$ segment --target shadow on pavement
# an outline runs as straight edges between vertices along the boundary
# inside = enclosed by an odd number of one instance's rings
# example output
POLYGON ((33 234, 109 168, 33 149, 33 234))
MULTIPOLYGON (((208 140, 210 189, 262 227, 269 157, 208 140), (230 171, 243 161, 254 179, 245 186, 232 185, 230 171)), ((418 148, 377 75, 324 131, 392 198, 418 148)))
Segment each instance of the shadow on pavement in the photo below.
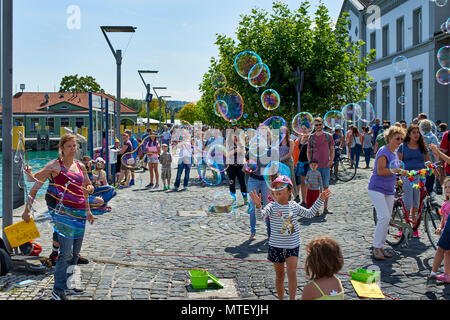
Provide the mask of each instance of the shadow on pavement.
POLYGON ((232 254, 234 258, 241 259, 248 258, 250 254, 255 254, 267 252, 268 247, 264 244, 268 241, 267 240, 263 240, 259 242, 255 243, 252 244, 253 240, 247 240, 237 246, 225 248, 225 252, 232 254))

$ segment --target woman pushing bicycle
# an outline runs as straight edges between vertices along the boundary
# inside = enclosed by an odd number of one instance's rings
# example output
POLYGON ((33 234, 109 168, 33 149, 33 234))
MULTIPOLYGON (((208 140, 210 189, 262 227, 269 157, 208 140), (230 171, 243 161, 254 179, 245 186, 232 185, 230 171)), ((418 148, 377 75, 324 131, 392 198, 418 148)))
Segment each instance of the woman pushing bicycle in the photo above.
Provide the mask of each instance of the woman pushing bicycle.
MULTIPOLYGON (((402 143, 405 135, 404 129, 394 126, 384 131, 384 136, 387 144, 377 151, 373 173, 369 181, 368 190, 369 197, 375 208, 377 216, 377 222, 374 235, 373 246, 373 257, 378 260, 382 260, 393 256, 384 250, 384 246, 389 228, 389 223, 391 218, 394 201, 396 178, 396 174, 391 171, 389 167, 390 163, 395 161, 399 162, 397 151, 402 143)), ((406 176, 408 173, 406 170, 400 169, 396 173, 406 176)))
MULTIPOLYGON (((405 165, 405 169, 409 171, 414 170, 419 170, 425 167, 425 163, 431 160, 423 137, 419 130, 419 126, 412 124, 408 127, 406 136, 403 143, 399 146, 398 153, 399 160, 403 161, 405 165)), ((404 182, 403 187, 404 194, 403 199, 406 211, 410 213, 410 218, 412 221, 416 221, 416 215, 419 209, 420 201, 420 189, 411 187, 413 184, 417 184, 419 181, 419 176, 415 176, 414 181, 408 182, 408 178, 403 179, 404 182)), ((416 237, 420 237, 419 230, 415 228, 413 236, 416 237)))

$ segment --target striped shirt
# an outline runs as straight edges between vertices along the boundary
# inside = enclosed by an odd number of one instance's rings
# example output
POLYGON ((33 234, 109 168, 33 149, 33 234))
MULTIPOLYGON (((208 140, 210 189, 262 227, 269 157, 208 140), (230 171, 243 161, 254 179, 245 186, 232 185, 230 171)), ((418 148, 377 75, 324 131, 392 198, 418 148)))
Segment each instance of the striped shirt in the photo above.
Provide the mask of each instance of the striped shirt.
POLYGON ((323 185, 321 173, 317 170, 316 171, 310 170, 309 170, 307 174, 305 179, 305 183, 307 186, 309 190, 321 190, 323 189, 323 185))
POLYGON ((270 232, 269 245, 278 248, 292 249, 300 246, 300 240, 299 225, 296 217, 300 217, 313 218, 317 212, 318 212, 324 201, 319 197, 310 209, 304 208, 294 201, 289 201, 288 205, 281 205, 275 201, 268 204, 263 208, 255 208, 255 212, 258 219, 263 219, 269 216, 270 222, 270 232))

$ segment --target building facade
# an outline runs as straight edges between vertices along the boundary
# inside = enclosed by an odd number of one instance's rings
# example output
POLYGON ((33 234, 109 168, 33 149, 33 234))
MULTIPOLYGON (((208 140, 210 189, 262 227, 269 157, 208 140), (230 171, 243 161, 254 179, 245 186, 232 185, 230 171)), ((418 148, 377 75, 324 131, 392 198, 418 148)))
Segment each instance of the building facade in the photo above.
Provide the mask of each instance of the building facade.
POLYGON ((422 112, 428 114, 430 119, 450 123, 450 85, 443 85, 437 82, 436 73, 441 68, 437 59, 437 53, 441 47, 450 45, 450 34, 441 30, 441 26, 450 16, 450 2, 441 8, 432 0, 344 0, 340 16, 347 11, 349 15, 349 33, 352 41, 361 40, 365 43, 361 55, 365 55, 373 48, 376 52, 376 58, 368 67, 368 72, 373 81, 371 85, 371 92, 367 98, 373 105, 376 113, 376 117, 385 120, 389 120, 393 123, 400 120, 406 120, 408 124, 422 112), (401 69, 395 64, 397 60, 401 61, 401 69))

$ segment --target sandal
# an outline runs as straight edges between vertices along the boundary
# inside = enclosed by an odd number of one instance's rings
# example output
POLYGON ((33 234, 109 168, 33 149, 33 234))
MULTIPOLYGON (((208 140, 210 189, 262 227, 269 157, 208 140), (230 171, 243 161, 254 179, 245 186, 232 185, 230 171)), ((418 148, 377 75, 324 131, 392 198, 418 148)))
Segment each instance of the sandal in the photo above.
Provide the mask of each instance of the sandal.
POLYGON ((387 258, 392 258, 393 256, 392 254, 387 252, 383 249, 381 249, 381 251, 384 257, 387 258))
POLYGON ((381 253, 381 249, 375 248, 374 248, 372 253, 373 257, 377 260, 384 260, 385 258, 384 254, 383 253, 382 251, 381 253))

